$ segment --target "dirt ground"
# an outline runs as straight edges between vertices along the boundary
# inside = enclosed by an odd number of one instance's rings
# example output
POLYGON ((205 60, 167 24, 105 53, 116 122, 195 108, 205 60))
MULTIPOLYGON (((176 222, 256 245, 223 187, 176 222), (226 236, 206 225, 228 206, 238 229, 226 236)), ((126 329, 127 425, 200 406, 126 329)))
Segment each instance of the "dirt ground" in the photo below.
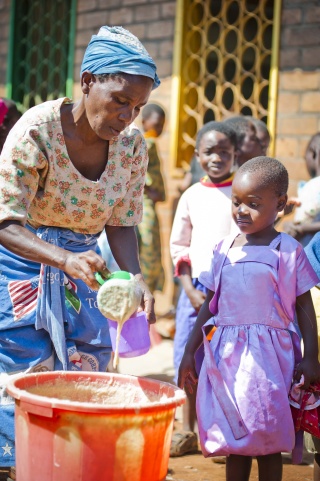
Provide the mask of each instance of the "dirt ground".
MULTIPOLYGON (((181 457, 169 459, 169 469, 166 481, 225 481, 225 464, 213 462, 213 458, 204 458, 200 450, 197 454, 187 455, 181 457)), ((313 481, 313 455, 306 452, 304 452, 302 465, 292 465, 291 460, 291 456, 287 454, 283 454, 283 481, 313 481)), ((258 472, 256 460, 254 458, 250 479, 250 481, 254 481, 258 480, 258 472)), ((179 429, 179 422, 175 422, 175 429, 179 429)))
MULTIPOLYGON (((225 465, 214 463, 209 458, 205 459, 201 454, 196 454, 177 458, 170 458, 169 465, 169 472, 166 481, 225 481, 225 465)), ((313 470, 312 465, 308 464, 296 465, 288 464, 292 461, 285 456, 284 455, 283 477, 283 481, 313 481, 313 470)), ((258 473, 256 460, 254 459, 250 479, 250 481, 258 480, 258 473)))

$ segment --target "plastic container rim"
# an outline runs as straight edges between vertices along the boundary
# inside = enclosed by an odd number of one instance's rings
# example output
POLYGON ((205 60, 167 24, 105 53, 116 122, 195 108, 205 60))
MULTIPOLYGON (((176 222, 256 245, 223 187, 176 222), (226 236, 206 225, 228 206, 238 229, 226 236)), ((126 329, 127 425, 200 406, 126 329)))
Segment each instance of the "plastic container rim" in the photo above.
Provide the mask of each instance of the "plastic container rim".
MULTIPOLYGON (((45 371, 47 372, 23 374, 9 381, 6 388, 8 392, 15 400, 38 406, 47 407, 67 411, 73 411, 97 413, 115 413, 121 410, 123 414, 139 413, 166 410, 175 408, 185 403, 186 395, 184 391, 170 383, 150 378, 114 373, 97 373, 89 371, 82 372, 64 371, 45 371), (127 406, 124 404, 111 405, 91 402, 69 401, 68 400, 34 394, 26 391, 26 387, 36 385, 36 383, 27 383, 33 379, 44 379, 44 382, 68 378, 73 381, 92 378, 93 381, 106 380, 114 379, 119 380, 134 381, 134 386, 139 386, 140 380, 149 385, 144 389, 153 392, 157 392, 152 389, 152 384, 155 386, 160 384, 163 388, 163 394, 166 394, 165 390, 169 389, 174 392, 173 396, 162 402, 151 402, 147 404, 138 403, 127 406), (15 386, 24 380, 27 384, 23 387, 19 387, 15 386)), ((161 395, 161 387, 158 394, 161 395)))

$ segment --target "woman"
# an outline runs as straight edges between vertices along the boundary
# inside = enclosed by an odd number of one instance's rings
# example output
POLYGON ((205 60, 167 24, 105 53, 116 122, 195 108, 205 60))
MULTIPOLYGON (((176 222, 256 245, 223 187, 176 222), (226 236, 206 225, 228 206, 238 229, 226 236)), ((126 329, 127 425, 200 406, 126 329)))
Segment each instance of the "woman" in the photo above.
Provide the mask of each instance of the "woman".
POLYGON ((147 165, 147 149, 142 135, 136 126, 132 123, 148 100, 151 90, 159 85, 155 64, 137 38, 120 27, 102 27, 97 35, 93 36, 86 50, 81 69, 82 98, 74 103, 66 98, 46 102, 31 109, 20 119, 9 134, 1 156, 0 179, 0 230, 1 258, 0 295, 0 382, 2 389, 0 412, 0 445, 7 448, 0 451, 0 466, 14 466, 13 406, 4 393, 6 378, 13 373, 60 369, 105 371, 110 357, 111 347, 107 323, 97 308, 95 291, 98 287, 93 272, 105 272, 106 266, 97 249, 97 238, 104 228, 113 254, 120 268, 134 274, 144 292, 142 302, 150 324, 155 322, 153 298, 142 277, 139 263, 135 226, 141 221, 144 182, 147 165))

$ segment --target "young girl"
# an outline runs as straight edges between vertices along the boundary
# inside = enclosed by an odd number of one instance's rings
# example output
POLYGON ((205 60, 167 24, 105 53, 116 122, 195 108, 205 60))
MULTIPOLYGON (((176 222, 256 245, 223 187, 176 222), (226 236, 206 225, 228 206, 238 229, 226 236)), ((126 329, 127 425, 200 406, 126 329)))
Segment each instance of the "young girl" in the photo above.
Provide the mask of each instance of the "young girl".
POLYGON ((252 456, 258 456, 259 481, 280 481, 282 477, 281 451, 291 451, 295 443, 295 434, 288 399, 292 378, 299 379, 304 375, 304 386, 319 378, 319 374, 316 320, 309 289, 319 282, 300 244, 288 235, 277 232, 273 226, 277 213, 283 209, 287 200, 288 174, 284 166, 274 158, 258 157, 248 161, 236 173, 232 188, 232 215, 242 233, 226 238, 216 246, 210 270, 201 274, 199 279, 209 290, 185 349, 179 372, 178 386, 191 388, 197 381, 193 355, 204 340, 205 358, 198 381, 197 410, 201 447, 205 456, 227 455, 226 475, 228 481, 248 481, 250 475, 252 456), (295 309, 304 342, 304 356, 302 360, 299 342, 293 323, 295 309), (217 328, 210 344, 201 333, 204 323, 208 329, 213 323, 217 328))

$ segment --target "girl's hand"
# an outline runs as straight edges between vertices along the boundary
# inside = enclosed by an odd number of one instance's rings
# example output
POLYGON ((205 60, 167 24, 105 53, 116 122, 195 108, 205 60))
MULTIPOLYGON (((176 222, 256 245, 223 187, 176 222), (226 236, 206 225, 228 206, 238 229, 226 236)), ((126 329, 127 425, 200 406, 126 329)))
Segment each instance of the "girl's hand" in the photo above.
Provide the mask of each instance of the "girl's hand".
POLYGON ((292 222, 285 222, 282 227, 282 231, 290 235, 296 239, 298 240, 301 235, 303 235, 303 228, 301 224, 296 224, 292 222))
POLYGON ((189 299, 192 305, 196 311, 197 312, 199 311, 206 298, 206 294, 201 291, 197 289, 194 288, 187 292, 186 292, 189 299))
POLYGON ((156 318, 154 309, 154 305, 155 301, 153 296, 150 291, 142 276, 142 274, 138 274, 134 276, 136 277, 135 278, 138 282, 143 292, 141 304, 142 309, 145 311, 149 324, 153 324, 156 322, 156 318))
POLYGON ((90 249, 89 251, 78 253, 68 253, 65 260, 62 270, 72 277, 76 279, 80 279, 84 281, 91 289, 98 290, 100 286, 96 280, 94 274, 96 272, 101 272, 102 274, 106 274, 109 272, 106 267, 106 264, 103 258, 94 251, 90 249))
POLYGON ((304 377, 304 382, 301 388, 303 389, 307 389, 311 383, 316 381, 320 381, 320 367, 317 357, 316 359, 304 357, 295 370, 294 379, 298 382, 300 381, 302 374, 304 377))
POLYGON ((288 215, 292 213, 295 207, 299 207, 301 204, 301 203, 298 197, 293 197, 289 198, 283 211, 282 211, 278 213, 278 217, 282 217, 288 215))
POLYGON ((197 384, 198 380, 197 374, 195 368, 194 354, 185 351, 179 368, 178 381, 178 385, 181 389, 186 388, 191 393, 193 393, 193 386, 197 384))

